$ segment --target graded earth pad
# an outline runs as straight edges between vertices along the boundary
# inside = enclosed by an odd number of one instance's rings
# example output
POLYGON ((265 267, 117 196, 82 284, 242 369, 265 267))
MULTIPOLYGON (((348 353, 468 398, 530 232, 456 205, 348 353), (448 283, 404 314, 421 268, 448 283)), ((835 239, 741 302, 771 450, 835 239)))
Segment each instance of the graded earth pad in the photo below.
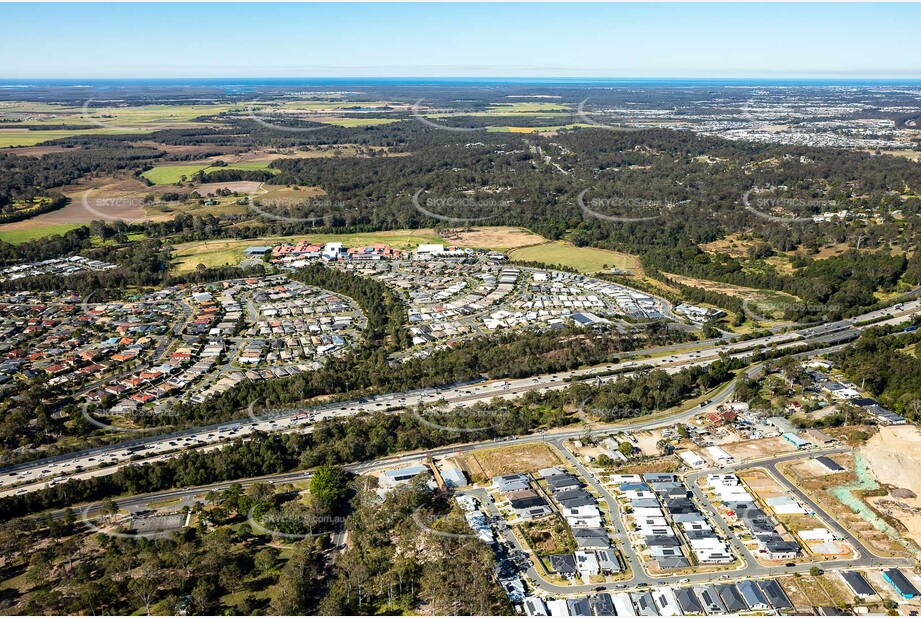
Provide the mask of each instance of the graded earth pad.
POLYGON ((889 496, 868 498, 869 502, 883 514, 901 523, 907 530, 907 536, 921 545, 921 492, 921 476, 915 473, 921 466, 921 433, 916 426, 905 425, 903 426, 883 427, 861 448, 861 452, 869 468, 879 483, 890 488, 889 496))

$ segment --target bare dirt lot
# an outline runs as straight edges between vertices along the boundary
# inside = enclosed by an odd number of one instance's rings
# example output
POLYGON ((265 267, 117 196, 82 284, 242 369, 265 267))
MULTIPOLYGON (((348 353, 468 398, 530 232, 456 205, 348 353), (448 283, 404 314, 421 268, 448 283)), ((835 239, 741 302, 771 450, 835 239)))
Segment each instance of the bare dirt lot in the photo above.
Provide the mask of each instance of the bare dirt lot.
POLYGON ((550 446, 545 444, 523 444, 505 447, 500 447, 474 451, 473 455, 488 478, 510 474, 535 472, 539 469, 559 465, 560 459, 550 446))
POLYGON ((523 228, 505 227, 480 227, 442 234, 446 243, 455 244, 462 247, 479 248, 489 248, 497 250, 504 250, 533 245, 546 242, 546 239, 523 228))
POLYGON ((791 443, 781 437, 763 438, 762 439, 740 442, 732 444, 723 444, 722 448, 735 458, 738 461, 747 461, 795 451, 796 449, 791 443))
POLYGON ((818 476, 813 474, 808 462, 792 462, 778 466, 779 471, 791 480, 811 498, 815 501, 839 523, 860 539, 877 554, 883 556, 897 555, 902 556, 908 555, 905 548, 886 533, 880 531, 870 522, 834 496, 831 491, 840 486, 854 484, 857 480, 853 456, 848 454, 835 455, 835 459, 847 470, 843 472, 818 476))
POLYGON ((921 476, 907 472, 921 469, 921 433, 916 426, 909 425, 902 426, 880 427, 879 432, 872 436, 860 450, 877 479, 880 483, 910 489, 916 494, 921 494, 921 476))
POLYGON ((25 220, 0 225, 0 230, 9 231, 64 224, 84 224, 94 220, 105 220, 109 217, 139 219, 145 217, 145 212, 139 201, 147 191, 145 184, 133 178, 120 178, 109 176, 95 178, 86 178, 78 184, 70 185, 61 188, 61 192, 72 201, 63 208, 25 220))
POLYGON ((792 603, 798 608, 810 608, 818 606, 837 606, 853 602, 853 595, 845 588, 845 584, 837 576, 827 573, 820 576, 805 575, 797 577, 782 577, 777 580, 788 595, 792 603))
POLYGON ((276 185, 262 185, 261 189, 253 196, 264 203, 269 204, 274 201, 284 204, 304 201, 325 195, 325 191, 318 187, 288 187, 276 185))
POLYGON ((877 480, 889 489, 889 495, 869 498, 869 502, 882 513, 900 522, 906 529, 907 535, 921 545, 921 477, 913 472, 921 468, 921 433, 916 426, 906 425, 905 426, 881 427, 878 433, 872 436, 860 450, 877 480))
POLYGON ((261 183, 256 181, 234 181, 230 182, 223 182, 207 183, 196 185, 194 190, 201 195, 206 196, 219 190, 224 189, 241 194, 252 194, 259 190, 261 183))

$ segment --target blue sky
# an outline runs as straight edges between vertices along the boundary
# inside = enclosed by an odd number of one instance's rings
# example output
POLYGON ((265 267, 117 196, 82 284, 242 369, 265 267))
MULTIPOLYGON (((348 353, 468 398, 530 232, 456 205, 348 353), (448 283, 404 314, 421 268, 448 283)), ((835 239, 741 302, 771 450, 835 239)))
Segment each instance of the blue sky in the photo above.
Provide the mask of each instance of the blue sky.
POLYGON ((0 78, 213 77, 339 77, 428 76, 541 77, 921 77, 921 4, 906 4, 246 4, 0 4, 0 78))

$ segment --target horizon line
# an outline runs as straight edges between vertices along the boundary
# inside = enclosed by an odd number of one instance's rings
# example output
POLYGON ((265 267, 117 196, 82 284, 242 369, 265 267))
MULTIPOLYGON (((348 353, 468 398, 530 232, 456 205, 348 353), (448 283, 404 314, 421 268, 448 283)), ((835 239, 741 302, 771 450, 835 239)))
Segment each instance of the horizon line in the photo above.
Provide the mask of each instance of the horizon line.
POLYGON ((921 73, 901 75, 883 74, 878 75, 858 74, 790 74, 734 75, 730 76, 708 75, 683 76, 677 75, 648 75, 640 76, 596 75, 577 76, 565 75, 540 75, 536 76, 518 75, 489 76, 479 75, 335 75, 310 75, 306 76, 288 75, 279 76, 261 75, 247 75, 185 76, 181 75, 159 76, 52 76, 14 77, 0 76, 0 81, 65 81, 132 80, 218 80, 240 79, 251 80, 257 79, 278 80, 423 80, 429 79, 442 80, 482 80, 486 81, 509 80, 598 80, 619 81, 642 80, 751 80, 759 79, 772 80, 782 79, 799 80, 881 80, 890 81, 911 79, 921 81, 921 73))

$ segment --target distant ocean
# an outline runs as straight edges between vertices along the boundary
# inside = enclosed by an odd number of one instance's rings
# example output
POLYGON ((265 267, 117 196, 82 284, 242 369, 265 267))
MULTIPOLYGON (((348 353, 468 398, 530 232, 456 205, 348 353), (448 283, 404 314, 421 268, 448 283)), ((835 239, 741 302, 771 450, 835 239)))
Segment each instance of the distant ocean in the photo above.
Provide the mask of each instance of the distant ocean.
POLYGON ((0 90, 26 90, 32 88, 86 88, 98 90, 128 88, 182 87, 215 88, 226 90, 245 90, 262 87, 338 87, 361 86, 448 86, 453 85, 476 86, 527 85, 607 87, 779 87, 814 87, 921 86, 921 78, 863 79, 832 78, 814 79, 782 78, 696 78, 576 78, 554 77, 535 78, 499 77, 491 78, 463 77, 437 78, 426 77, 414 78, 394 77, 390 78, 346 77, 291 78, 175 78, 97 79, 0 79, 0 90))

